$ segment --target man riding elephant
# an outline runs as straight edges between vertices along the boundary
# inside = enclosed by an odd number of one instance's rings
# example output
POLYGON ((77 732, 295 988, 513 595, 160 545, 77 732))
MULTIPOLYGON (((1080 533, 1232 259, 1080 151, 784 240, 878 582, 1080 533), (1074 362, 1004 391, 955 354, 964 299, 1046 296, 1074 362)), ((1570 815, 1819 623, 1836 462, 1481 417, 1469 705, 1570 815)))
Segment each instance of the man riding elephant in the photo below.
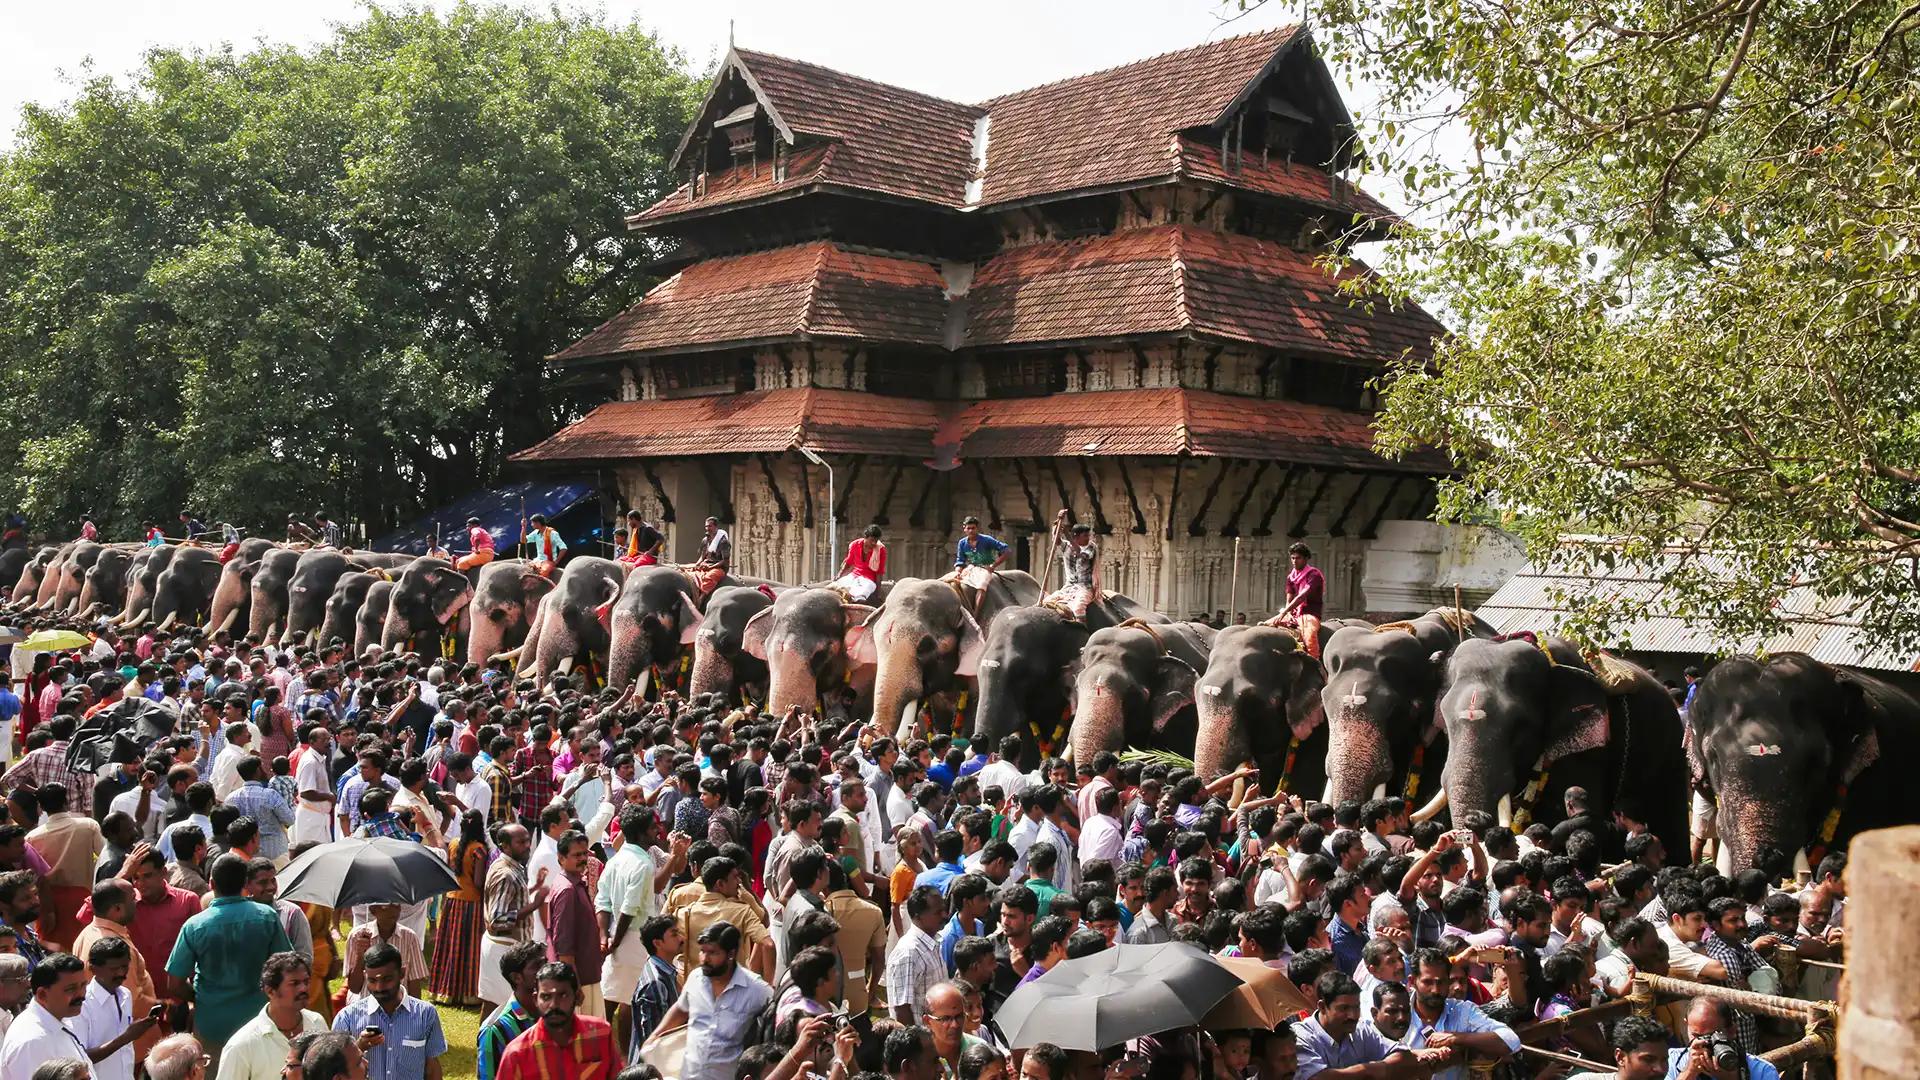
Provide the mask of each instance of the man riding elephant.
POLYGON ((496 552, 492 534, 481 524, 481 519, 476 516, 470 516, 466 521, 469 538, 469 552, 459 557, 455 564, 456 568, 465 573, 491 562, 495 557, 496 552))
POLYGON ((531 572, 548 579, 554 579, 557 567, 567 554, 567 544, 557 531, 552 528, 544 514, 535 514, 522 524, 523 534, 534 545, 531 572))
POLYGON ((972 613, 978 617, 980 599, 992 585, 995 571, 1006 561, 1010 550, 1008 545, 981 530, 979 519, 969 515, 962 521, 963 535, 957 543, 954 569, 944 580, 954 581, 973 590, 972 613))
POLYGON ((664 543, 664 537, 656 528, 646 521, 639 510, 635 509, 626 513, 625 543, 621 545, 618 561, 631 568, 657 565, 659 553, 664 543))
POLYGON ((1048 596, 1044 603, 1062 608, 1077 621, 1085 621, 1088 608, 1099 601, 1101 594, 1098 547, 1092 540, 1092 528, 1084 523, 1069 525, 1070 513, 1063 508, 1055 518, 1050 539, 1058 551, 1063 573, 1062 587, 1048 596))
POLYGON ((704 523, 704 536, 700 554, 695 563, 682 567, 692 578, 696 587, 696 597, 702 601, 720 585, 729 573, 732 547, 729 534, 720 528, 718 518, 708 517, 704 523))
POLYGON ((869 524, 862 535, 851 543, 840 567, 840 575, 826 587, 841 594, 846 602, 863 603, 873 596, 885 574, 887 562, 887 546, 881 542, 882 530, 878 524, 869 524))
POLYGON ((1319 624, 1323 616, 1326 583, 1323 573, 1311 563, 1312 553, 1305 543, 1295 543, 1288 549, 1292 566, 1286 585, 1287 603, 1277 614, 1264 623, 1268 626, 1284 626, 1297 628, 1311 655, 1319 659, 1319 624))

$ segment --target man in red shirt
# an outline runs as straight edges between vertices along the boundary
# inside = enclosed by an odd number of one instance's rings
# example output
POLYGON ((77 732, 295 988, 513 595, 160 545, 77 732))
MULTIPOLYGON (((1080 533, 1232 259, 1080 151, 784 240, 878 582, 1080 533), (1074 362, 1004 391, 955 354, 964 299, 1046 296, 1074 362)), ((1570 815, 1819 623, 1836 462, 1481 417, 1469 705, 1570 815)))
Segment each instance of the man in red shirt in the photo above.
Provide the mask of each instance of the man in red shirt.
POLYGON ((490 532, 483 526, 480 517, 469 517, 466 522, 469 535, 469 552, 458 559, 455 564, 456 568, 464 572, 489 563, 494 559, 496 552, 494 541, 490 532))
MULTIPOLYGON (((135 892, 134 915, 128 927, 128 936, 153 976, 157 994, 164 1003, 185 1001, 185 985, 166 974, 166 964, 184 923, 201 910, 200 897, 192 891, 171 886, 167 883, 165 861, 156 848, 141 842, 130 853, 118 873, 119 879, 130 884, 135 892)), ((90 898, 82 906, 78 916, 83 926, 92 922, 94 915, 90 898)))
POLYGON ((1311 563, 1312 552, 1304 543, 1294 543, 1290 549, 1291 570, 1287 579, 1287 605, 1264 625, 1295 627, 1309 654, 1317 658, 1319 654, 1318 633, 1323 614, 1326 583, 1323 573, 1311 563))
POLYGON ((612 1024, 589 1014, 581 1001, 581 989, 574 967, 564 962, 549 962, 538 970, 536 1003, 541 1019, 509 1043, 499 1062, 498 1080, 609 1080, 624 1068, 624 1058, 612 1039, 612 1024))
POLYGON ((604 956, 601 933, 595 908, 593 891, 584 883, 590 846, 586 833, 569 830, 557 842, 561 881, 551 887, 546 914, 549 960, 563 963, 585 976, 573 980, 581 1011, 589 1015, 604 1015, 600 986, 604 956))

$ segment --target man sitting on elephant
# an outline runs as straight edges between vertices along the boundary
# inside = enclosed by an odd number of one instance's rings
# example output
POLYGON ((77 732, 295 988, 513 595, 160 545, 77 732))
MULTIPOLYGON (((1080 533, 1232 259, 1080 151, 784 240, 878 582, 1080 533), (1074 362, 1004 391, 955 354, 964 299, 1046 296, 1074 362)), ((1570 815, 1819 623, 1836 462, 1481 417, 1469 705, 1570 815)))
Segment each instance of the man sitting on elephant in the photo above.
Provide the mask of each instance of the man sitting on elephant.
POLYGON ((469 552, 458 559, 455 563, 456 568, 463 572, 467 572, 491 562, 495 556, 495 545, 492 535, 483 525, 477 516, 470 516, 466 521, 469 537, 469 552))
POLYGON ((731 556, 731 540, 728 533, 720 528, 717 518, 707 517, 704 523, 704 537, 699 558, 695 563, 682 567, 692 578, 698 589, 698 596, 703 599, 722 583, 729 571, 731 556))
POLYGON ((652 566, 657 564, 659 552, 664 542, 662 534, 644 519, 640 511, 636 509, 627 511, 626 517, 625 542, 618 556, 618 561, 630 567, 652 566))
POLYGON ((975 589, 973 601, 976 614, 981 599, 993 583, 994 573, 1006 560, 1010 550, 1007 544, 982 531, 978 517, 968 516, 963 521, 963 535, 957 543, 954 570, 944 579, 975 589))
POLYGON ((533 514, 523 526, 523 533, 534 545, 532 571, 542 578, 553 579, 558 564, 567 556, 567 546, 564 540, 550 525, 544 514, 533 514))
POLYGON ((840 593, 848 602, 861 603, 873 596, 886 571, 887 559, 887 547, 881 542, 882 530, 878 524, 869 524, 862 535, 851 543, 840 568, 840 576, 826 587, 840 593))
POLYGON ((1092 528, 1084 523, 1069 525, 1069 511, 1061 509, 1054 522, 1050 540, 1058 548, 1063 574, 1063 586, 1046 597, 1044 603, 1067 610, 1074 620, 1084 622, 1089 607, 1101 599, 1098 548, 1091 538, 1092 528))
POLYGON ((1320 650, 1319 628, 1323 615, 1325 591, 1325 578, 1321 571, 1311 563, 1311 549, 1303 543, 1294 543, 1289 550, 1292 567, 1287 579, 1288 602, 1279 613, 1266 621, 1265 625, 1277 627, 1285 626, 1297 629, 1308 654, 1318 659, 1320 650))

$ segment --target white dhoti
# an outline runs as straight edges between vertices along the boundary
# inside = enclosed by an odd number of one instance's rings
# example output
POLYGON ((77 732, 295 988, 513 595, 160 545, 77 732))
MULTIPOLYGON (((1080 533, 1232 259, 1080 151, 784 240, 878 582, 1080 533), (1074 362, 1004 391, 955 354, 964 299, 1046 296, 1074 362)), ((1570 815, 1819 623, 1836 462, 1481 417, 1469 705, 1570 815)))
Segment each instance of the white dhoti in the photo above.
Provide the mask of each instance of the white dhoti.
POLYGON ((616 949, 607 954, 603 962, 600 984, 605 1001, 618 1005, 625 1005, 630 1003, 641 977, 647 970, 649 958, 642 939, 639 922, 634 922, 616 949))
POLYGON ((297 800, 290 838, 291 846, 296 847, 306 843, 326 843, 331 841, 334 822, 330 803, 311 803, 307 800, 297 800))
POLYGON ((828 587, 843 594, 849 602, 860 603, 871 597, 877 589, 877 583, 870 579, 860 575, 850 573, 835 579, 828 587))
POLYGON ((1093 600, 1093 591, 1090 586, 1078 585, 1067 585, 1047 596, 1044 603, 1048 605, 1064 608, 1072 614, 1074 618, 1083 620, 1093 600))
POLYGON ((519 943, 510 939, 500 938, 490 934, 484 934, 480 945, 478 983, 478 994, 481 999, 496 1004, 504 1003, 512 998, 513 990, 500 969, 500 960, 519 943))
POLYGON ((971 565, 956 568, 948 577, 960 584, 984 593, 991 587, 995 576, 992 567, 971 565))

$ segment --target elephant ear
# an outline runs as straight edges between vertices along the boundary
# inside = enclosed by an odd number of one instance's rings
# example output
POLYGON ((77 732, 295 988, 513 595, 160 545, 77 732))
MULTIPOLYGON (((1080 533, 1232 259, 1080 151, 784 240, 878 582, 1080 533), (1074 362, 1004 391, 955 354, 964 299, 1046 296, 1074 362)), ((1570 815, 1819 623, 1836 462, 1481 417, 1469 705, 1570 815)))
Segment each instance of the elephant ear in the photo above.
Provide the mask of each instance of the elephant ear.
POLYGON ((538 574, 521 574, 520 579, 523 602, 529 611, 537 611, 538 605, 555 586, 555 582, 538 574))
POLYGON ((1198 674, 1189 664, 1175 656, 1163 655, 1156 661, 1155 688, 1150 700, 1150 713, 1154 731, 1162 730, 1171 718, 1182 709, 1193 704, 1198 674))
POLYGON ((868 622, 877 609, 871 606, 857 603, 846 603, 843 639, 845 652, 849 662, 854 667, 877 666, 878 654, 868 622))
POLYGON ((767 659, 769 633, 773 624, 773 610, 771 606, 757 612, 749 618, 742 631, 741 650, 763 661, 767 659))
POLYGON ((979 661, 984 650, 984 636, 978 623, 969 611, 962 607, 961 612, 962 623, 960 633, 956 674, 962 677, 974 677, 977 673, 979 661))
POLYGON ((1608 742, 1610 724, 1609 697, 1602 681, 1585 668, 1558 663, 1550 668, 1548 674, 1547 715, 1548 726, 1541 762, 1548 765, 1577 753, 1603 746, 1608 742))
POLYGON ((1877 734, 1876 714, 1879 710, 1867 692, 1865 685, 1845 672, 1836 670, 1842 701, 1839 723, 1835 725, 1833 758, 1840 763, 1836 781, 1841 787, 1850 784, 1860 773, 1880 758, 1880 747, 1877 734))
POLYGON ((683 591, 680 594, 680 609, 679 613, 680 641, 684 646, 695 642, 703 618, 690 595, 683 591))

